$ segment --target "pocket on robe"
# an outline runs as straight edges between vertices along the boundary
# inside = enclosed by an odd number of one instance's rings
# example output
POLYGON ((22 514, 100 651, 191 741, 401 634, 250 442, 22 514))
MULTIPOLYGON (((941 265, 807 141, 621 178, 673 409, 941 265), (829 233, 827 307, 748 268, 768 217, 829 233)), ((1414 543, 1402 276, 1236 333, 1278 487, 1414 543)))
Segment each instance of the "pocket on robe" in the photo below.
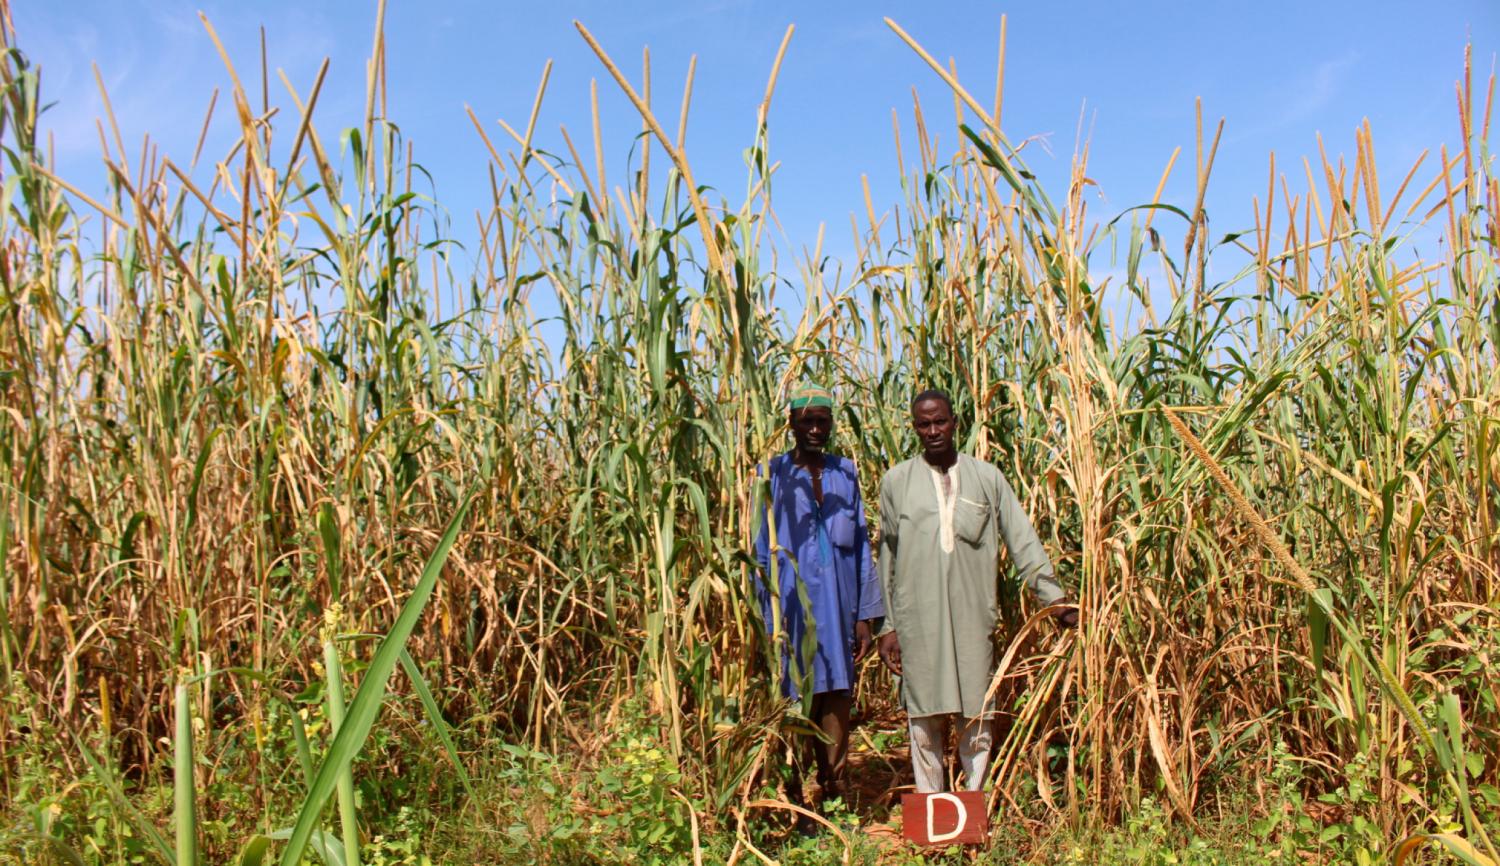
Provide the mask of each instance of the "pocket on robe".
POLYGON ((974 501, 960 496, 955 504, 954 519, 954 530, 957 537, 972 546, 981 546, 990 528, 991 510, 987 503, 974 501))
POLYGON ((831 543, 836 547, 847 549, 854 547, 856 543, 858 529, 855 521, 852 516, 842 511, 829 515, 825 524, 831 543))

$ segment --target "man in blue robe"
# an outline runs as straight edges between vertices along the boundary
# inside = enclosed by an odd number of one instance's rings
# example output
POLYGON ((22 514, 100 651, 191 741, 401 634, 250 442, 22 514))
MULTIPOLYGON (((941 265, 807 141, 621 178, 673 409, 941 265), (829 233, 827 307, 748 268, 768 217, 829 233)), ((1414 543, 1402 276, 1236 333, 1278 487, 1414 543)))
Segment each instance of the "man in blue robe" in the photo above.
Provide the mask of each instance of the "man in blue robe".
MULTIPOLYGON (((826 388, 808 385, 795 392, 788 406, 794 448, 769 460, 769 516, 763 511, 756 543, 761 611, 768 630, 781 632, 781 684, 784 697, 800 699, 802 684, 809 684, 813 697, 810 716, 830 741, 809 740, 824 801, 841 795, 856 666, 874 647, 875 622, 885 614, 879 578, 873 566, 865 513, 854 461, 823 452, 834 429, 832 395, 826 388), (808 671, 806 647, 809 635, 816 641, 808 671), (774 574, 770 551, 776 550, 774 574)), ((787 793, 800 799, 800 773, 787 793)))

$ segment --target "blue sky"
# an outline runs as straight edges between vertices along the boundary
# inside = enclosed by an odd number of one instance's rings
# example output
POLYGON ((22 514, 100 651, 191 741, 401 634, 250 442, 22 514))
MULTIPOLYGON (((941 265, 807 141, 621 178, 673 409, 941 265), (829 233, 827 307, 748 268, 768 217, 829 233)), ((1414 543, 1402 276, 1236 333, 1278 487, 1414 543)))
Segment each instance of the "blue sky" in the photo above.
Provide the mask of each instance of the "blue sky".
MULTIPOLYGON (((827 252, 848 256, 850 212, 863 212, 860 176, 868 174, 878 212, 900 200, 890 111, 900 111, 909 170, 912 166, 911 88, 915 86, 944 151, 956 141, 950 97, 941 82, 881 21, 891 15, 940 59, 956 58, 961 79, 987 103, 993 89, 1001 12, 1009 20, 1004 125, 1012 141, 1040 135, 1047 148, 1028 146, 1027 159, 1059 201, 1081 124, 1090 141, 1091 213, 1104 218, 1149 200, 1173 147, 1184 147, 1164 199, 1191 206, 1195 98, 1202 97, 1206 125, 1228 118, 1208 203, 1214 234, 1251 227, 1251 196, 1265 194, 1270 151, 1296 191, 1303 187, 1301 157, 1316 158, 1319 131, 1330 153, 1353 156, 1355 127, 1371 120, 1387 196, 1423 148, 1432 151, 1422 177, 1432 177, 1438 145, 1459 146, 1453 83, 1461 76, 1464 44, 1473 42, 1476 89, 1483 90, 1500 48, 1500 3, 1490 0, 1216 3, 1032 3, 764 2, 753 1, 511 3, 391 0, 387 18, 391 112, 431 174, 461 238, 473 224, 473 211, 487 200, 486 153, 463 110, 467 103, 502 141, 495 117, 523 127, 545 61, 555 63, 536 138, 541 147, 565 153, 558 127, 564 123, 585 155, 589 152, 588 81, 599 79, 610 184, 619 184, 639 118, 570 23, 580 18, 639 84, 641 48, 650 45, 657 110, 673 128, 689 55, 699 56, 687 148, 698 181, 722 188, 736 204, 745 189, 743 158, 772 59, 787 24, 797 24, 771 113, 772 156, 782 162, 774 193, 788 251, 812 246, 821 222, 828 223, 827 252)), ((104 189, 94 120, 102 110, 90 65, 95 62, 110 93, 133 162, 146 131, 180 164, 190 157, 212 88, 221 88, 221 100, 206 156, 217 159, 235 134, 227 100, 228 77, 196 14, 200 7, 212 20, 253 95, 259 100, 259 28, 266 27, 273 103, 295 116, 274 71, 281 68, 305 94, 323 57, 332 59, 316 121, 326 139, 361 119, 375 4, 318 0, 290 2, 31 0, 13 10, 21 45, 42 68, 44 97, 58 103, 46 116, 63 174, 90 192, 104 189)))

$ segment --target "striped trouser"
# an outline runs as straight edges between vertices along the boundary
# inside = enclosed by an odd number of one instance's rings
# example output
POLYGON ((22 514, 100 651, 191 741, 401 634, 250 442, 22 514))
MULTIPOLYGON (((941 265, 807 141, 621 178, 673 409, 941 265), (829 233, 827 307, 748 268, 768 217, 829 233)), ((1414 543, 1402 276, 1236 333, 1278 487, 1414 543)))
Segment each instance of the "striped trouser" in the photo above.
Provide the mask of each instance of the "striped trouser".
MULTIPOLYGON (((948 723, 956 714, 947 714, 909 718, 910 748, 917 793, 934 793, 946 790, 944 766, 944 750, 948 723)), ((992 746, 992 724, 986 718, 965 718, 960 728, 958 740, 959 762, 965 790, 981 790, 984 783, 992 746)))

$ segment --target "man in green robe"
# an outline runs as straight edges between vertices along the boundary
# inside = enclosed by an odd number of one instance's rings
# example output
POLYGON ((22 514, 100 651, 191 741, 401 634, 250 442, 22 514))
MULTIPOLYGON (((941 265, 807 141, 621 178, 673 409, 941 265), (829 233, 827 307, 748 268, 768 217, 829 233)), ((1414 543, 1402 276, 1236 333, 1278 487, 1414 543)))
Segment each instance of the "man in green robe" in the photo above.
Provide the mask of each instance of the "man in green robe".
MULTIPOLYGON (((1003 539, 1014 565, 1039 603, 1046 607, 1064 599, 1046 552, 1008 482, 996 467, 955 451, 955 421, 950 397, 942 391, 923 391, 913 402, 910 415, 924 453, 890 469, 882 479, 880 497, 881 532, 879 566, 887 615, 877 648, 884 663, 901 678, 901 697, 909 717, 912 761, 918 793, 944 791, 943 747, 948 719, 960 716, 959 759, 967 790, 981 790, 990 756, 993 707, 985 698, 995 666, 993 636, 998 616, 998 537, 1003 539)), ((1069 608, 1056 613, 1060 624, 1076 626, 1077 609, 1069 608)))

